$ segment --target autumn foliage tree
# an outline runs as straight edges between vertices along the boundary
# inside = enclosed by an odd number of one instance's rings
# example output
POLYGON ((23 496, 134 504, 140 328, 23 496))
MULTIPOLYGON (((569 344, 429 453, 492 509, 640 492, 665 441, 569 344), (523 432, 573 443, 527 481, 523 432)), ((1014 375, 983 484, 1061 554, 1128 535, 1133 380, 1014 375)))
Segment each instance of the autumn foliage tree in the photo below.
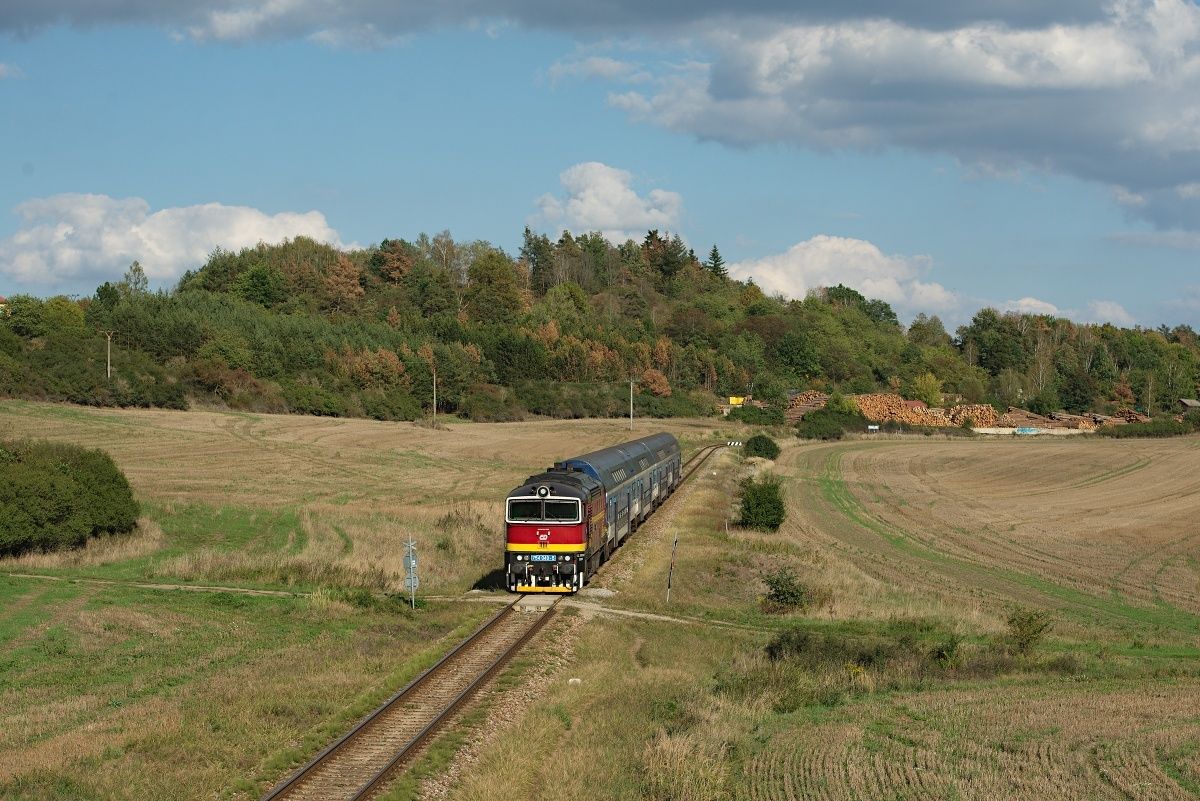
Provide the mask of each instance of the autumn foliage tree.
POLYGON ((671 387, 667 379, 662 372, 655 368, 651 368, 644 371, 642 375, 642 381, 645 389, 657 397, 670 397, 672 393, 671 387))
POLYGON ((330 270, 325 279, 325 287, 331 310, 342 311, 350 307, 362 297, 365 291, 362 285, 362 270, 343 254, 340 254, 335 264, 330 270))

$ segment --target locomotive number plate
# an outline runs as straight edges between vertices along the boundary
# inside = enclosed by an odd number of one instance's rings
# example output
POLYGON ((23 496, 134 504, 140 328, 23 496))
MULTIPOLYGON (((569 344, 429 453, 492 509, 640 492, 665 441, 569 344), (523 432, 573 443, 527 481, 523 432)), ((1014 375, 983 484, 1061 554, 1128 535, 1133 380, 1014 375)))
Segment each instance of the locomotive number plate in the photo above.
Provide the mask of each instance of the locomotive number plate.
POLYGON ((531 554, 529 557, 530 561, 552 562, 557 558, 552 554, 531 554))

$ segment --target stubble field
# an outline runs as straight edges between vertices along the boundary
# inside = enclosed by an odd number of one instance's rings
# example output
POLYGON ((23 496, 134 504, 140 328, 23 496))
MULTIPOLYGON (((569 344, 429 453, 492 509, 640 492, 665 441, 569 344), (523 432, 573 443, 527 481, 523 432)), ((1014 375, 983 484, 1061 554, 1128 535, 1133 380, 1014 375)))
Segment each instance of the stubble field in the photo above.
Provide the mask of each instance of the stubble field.
POLYGON ((581 630, 576 662, 533 710, 473 761, 454 798, 484 801, 526 795, 547 784, 601 798, 782 801, 805 799, 1179 799, 1200 797, 1200 532, 1196 525, 1200 441, 957 441, 917 439, 829 444, 788 443, 773 470, 785 476, 789 519, 776 535, 724 530, 736 475, 758 468, 725 455, 683 497, 673 516, 648 525, 600 584, 618 592, 607 606, 679 617, 676 623, 616 616, 581 630), (762 574, 788 564, 823 600, 804 614, 766 616, 759 606, 762 574), (1027 655, 1012 653, 1006 619, 1017 606, 1051 613, 1050 636, 1027 655), (765 656, 764 645, 790 629, 805 633, 805 645, 778 661, 765 656), (546 751, 611 768, 557 778, 546 751), (665 602, 665 578, 675 536, 680 535, 671 605, 665 602))
MULTIPOLYGON (((574 606, 534 653, 552 658, 552 668, 516 709, 499 695, 455 739, 469 745, 443 778, 405 785, 393 795, 474 801, 555 795, 632 800, 1179 798, 1200 797, 1200 518, 1200 441, 954 441, 920 438, 811 445, 787 438, 778 463, 764 465, 723 450, 625 546, 574 606), (774 535, 728 529, 737 478, 764 468, 784 476, 789 519, 774 535), (807 610, 782 616, 762 610, 763 575, 790 567, 818 600, 807 610), (1005 620, 1014 605, 1050 612, 1055 626, 1030 654, 1012 654, 1005 620), (788 655, 771 659, 764 648, 787 633, 788 655), (664 588, 676 536, 674 584, 668 605, 664 588)), ((626 439, 622 421, 570 421, 428 429, 410 425, 233 414, 114 411, 2 402, 0 434, 42 436, 108 448, 130 477, 145 508, 146 523, 133 539, 101 544, 75 557, 47 556, 0 562, 0 589, 0 796, 23 799, 180 797, 248 798, 430 659, 490 607, 451 600, 499 564, 498 498, 524 476, 562 456, 626 439), (448 597, 412 614, 380 599, 401 577, 399 542, 407 535, 418 539, 429 592, 448 597), (233 585, 296 595, 169 592, 136 584, 233 585)), ((736 431, 713 421, 644 423, 637 433, 671 429, 690 450, 736 431)))
MULTIPOLYGON (((567 455, 621 440, 629 427, 620 420, 480 426, 463 424, 440 430, 413 425, 266 415, 95 409, 0 400, 0 438, 36 437, 107 449, 129 477, 144 512, 134 535, 94 541, 83 551, 0 560, 0 796, 6 799, 253 798, 439 656, 496 607, 457 599, 502 564, 503 532, 497 500, 525 476, 567 455), (426 605, 413 614, 394 593, 403 586, 402 543, 409 536, 418 543, 426 605)), ((711 423, 672 425, 685 442, 711 438, 711 423)))

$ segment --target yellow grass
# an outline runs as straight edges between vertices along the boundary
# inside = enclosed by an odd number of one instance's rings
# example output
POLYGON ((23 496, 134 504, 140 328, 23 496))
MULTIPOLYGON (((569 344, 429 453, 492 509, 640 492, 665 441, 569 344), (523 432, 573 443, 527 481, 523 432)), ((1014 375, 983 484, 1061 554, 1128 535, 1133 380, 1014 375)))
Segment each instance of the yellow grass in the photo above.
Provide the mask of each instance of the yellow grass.
POLYGON ((412 536, 421 552, 422 586, 435 593, 467 589, 502 562, 503 526, 497 501, 525 477, 567 456, 662 430, 673 431, 689 448, 711 440, 727 427, 719 421, 637 421, 635 432, 622 420, 550 421, 486 425, 455 422, 438 429, 414 424, 277 415, 149 410, 106 410, 0 400, 0 428, 9 436, 32 436, 108 449, 130 480, 139 498, 168 512, 186 514, 190 505, 295 511, 304 547, 282 553, 251 552, 232 554, 208 550, 172 558, 156 568, 160 577, 204 581, 237 580, 258 571, 269 580, 296 573, 318 580, 343 580, 389 590, 401 589, 403 542, 412 536))

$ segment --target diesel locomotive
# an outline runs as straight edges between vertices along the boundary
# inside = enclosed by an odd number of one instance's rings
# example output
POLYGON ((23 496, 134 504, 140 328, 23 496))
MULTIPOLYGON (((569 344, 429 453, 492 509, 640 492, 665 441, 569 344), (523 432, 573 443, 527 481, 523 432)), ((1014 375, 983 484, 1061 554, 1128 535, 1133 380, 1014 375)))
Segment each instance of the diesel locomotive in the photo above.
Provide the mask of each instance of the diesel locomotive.
POLYGON ((505 508, 506 536, 506 580, 509 591, 523 593, 572 593, 580 589, 613 552, 676 488, 681 480, 681 450, 675 437, 664 432, 558 462, 544 472, 533 476, 508 494, 505 508))

